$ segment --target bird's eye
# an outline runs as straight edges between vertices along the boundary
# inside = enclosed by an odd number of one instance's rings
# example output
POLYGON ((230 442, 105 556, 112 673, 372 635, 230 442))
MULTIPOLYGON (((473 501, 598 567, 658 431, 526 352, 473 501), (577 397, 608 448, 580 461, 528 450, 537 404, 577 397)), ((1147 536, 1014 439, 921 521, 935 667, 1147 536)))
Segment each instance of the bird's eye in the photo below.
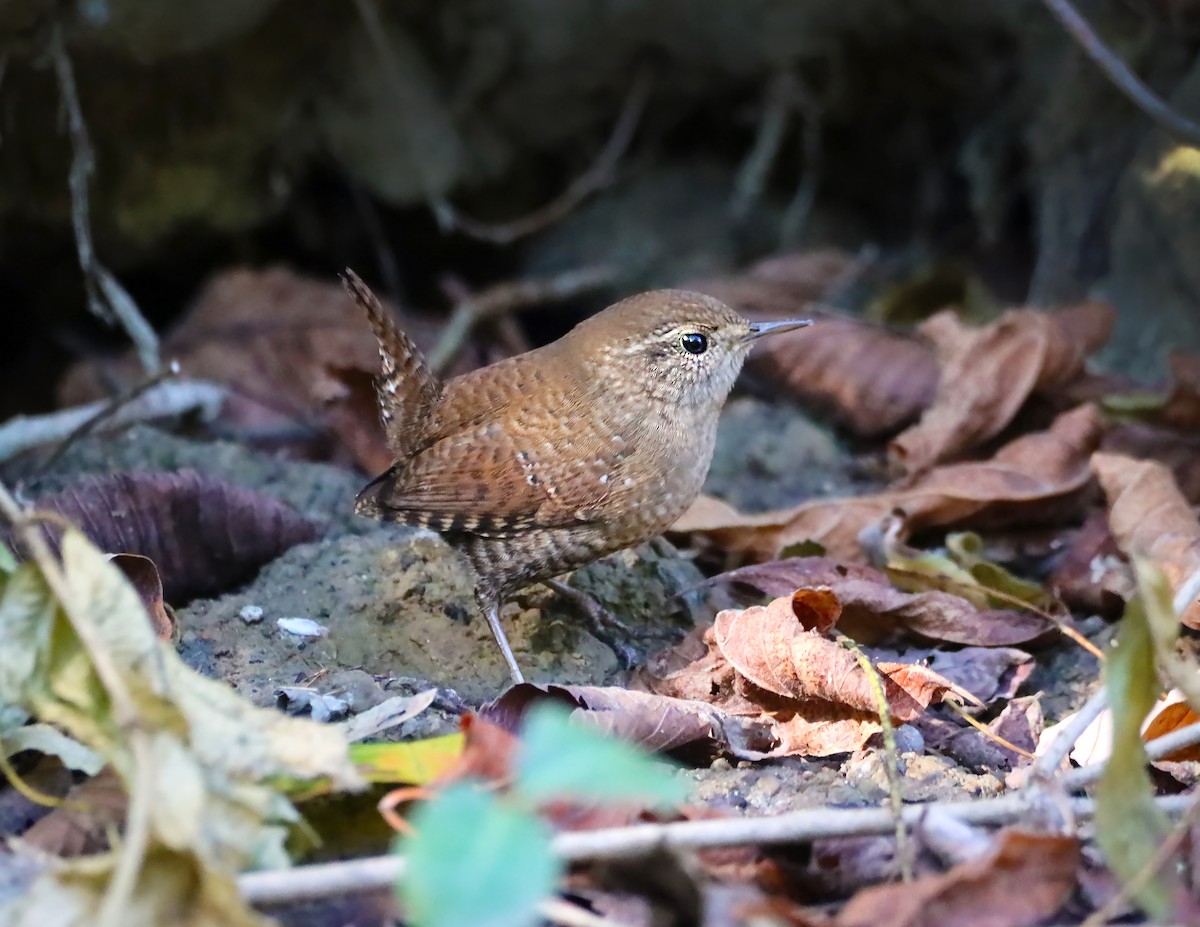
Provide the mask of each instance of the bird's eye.
POLYGON ((689 353, 696 355, 704 353, 708 348, 708 339, 704 334, 692 332, 683 334, 680 339, 680 344, 683 349, 689 353))

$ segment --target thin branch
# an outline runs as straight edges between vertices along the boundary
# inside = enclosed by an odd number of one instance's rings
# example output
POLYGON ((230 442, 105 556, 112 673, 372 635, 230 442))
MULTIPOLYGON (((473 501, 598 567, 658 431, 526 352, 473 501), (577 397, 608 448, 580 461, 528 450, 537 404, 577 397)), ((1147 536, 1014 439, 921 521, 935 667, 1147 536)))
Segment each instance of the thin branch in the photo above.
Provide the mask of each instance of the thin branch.
POLYGON ((113 397, 107 404, 73 430, 58 444, 39 468, 42 473, 51 469, 73 445, 118 413, 121 409, 127 407, 168 379, 177 376, 180 369, 177 361, 172 361, 164 370, 146 379, 123 393, 113 397))
POLYGON ((40 416, 17 416, 0 425, 0 462, 30 449, 53 442, 66 440, 80 429, 108 431, 137 422, 169 418, 198 410, 202 416, 212 419, 227 395, 225 388, 202 381, 167 381, 152 386, 141 395, 127 400, 103 400, 40 416))
MULTIPOLYGON (((555 853, 566 861, 610 859, 644 855, 662 849, 700 849, 758 844, 797 844, 834 836, 884 836, 894 832, 895 821, 889 808, 841 809, 815 808, 770 817, 721 819, 641 825, 561 834, 553 842, 555 853)), ((239 877, 239 887, 244 898, 254 905, 264 905, 314 899, 391 886, 405 871, 405 859, 400 855, 296 867, 292 869, 250 873, 239 877)), ((992 799, 905 806, 903 817, 907 826, 917 826, 929 807, 935 807, 969 824, 1005 824, 1020 820, 1030 806, 1020 793, 992 799)), ((1194 797, 1179 794, 1156 799, 1156 804, 1169 816, 1184 814, 1194 797)), ((1069 802, 1075 816, 1086 820, 1095 814, 1095 801, 1083 798, 1069 802)))
POLYGON ((589 196, 611 183, 617 166, 630 146, 649 97, 653 82, 653 73, 649 67, 641 67, 637 73, 608 141, 592 165, 553 200, 523 217, 501 224, 485 223, 463 215, 444 199, 435 202, 435 215, 443 231, 460 231, 474 238, 501 245, 506 245, 542 229, 564 218, 589 196))
POLYGON ((753 143, 736 174, 729 206, 730 215, 736 220, 744 220, 761 198, 769 176, 787 132, 792 113, 792 99, 787 87, 795 81, 791 73, 783 72, 775 76, 768 86, 753 143))
POLYGON ((794 245, 803 232, 815 202, 823 171, 823 114, 815 97, 798 78, 794 78, 789 87, 793 104, 801 118, 801 181, 785 211, 781 224, 780 238, 784 247, 794 245))
MULTIPOLYGON (((1200 721, 1149 741, 1146 745, 1146 751, 1149 761, 1155 762, 1186 748, 1200 745, 1200 721)), ((1067 772, 1058 781, 1066 791, 1076 791, 1092 785, 1099 779, 1105 768, 1107 762, 1099 762, 1067 772)))
POLYGON ((1114 86, 1140 110, 1152 119, 1154 123, 1181 142, 1194 147, 1200 147, 1200 125, 1176 111, 1146 85, 1098 36, 1087 21, 1068 0, 1043 0, 1044 4, 1083 51, 1101 70, 1114 86))
POLYGON ((71 60, 66 51, 61 25, 56 23, 49 34, 48 52, 54 66, 62 102, 66 112, 68 132, 72 150, 72 161, 68 177, 72 208, 72 221, 80 268, 83 272, 90 310, 100 318, 118 323, 133 343, 144 369, 149 373, 156 373, 160 366, 158 337, 141 313, 132 297, 111 272, 99 261, 94 248, 90 218, 89 180, 94 168, 94 153, 81 106, 71 60))
POLYGON ((430 365, 435 372, 442 373, 455 358, 476 326, 483 322, 509 313, 516 309, 570 298, 597 288, 613 281, 616 275, 613 268, 601 266, 580 268, 545 278, 508 281, 491 286, 477 294, 459 299, 435 346, 428 355, 430 365))
POLYGON ((1052 778, 1057 772, 1087 728, 1101 715, 1107 706, 1107 689, 1101 685, 1093 694, 1079 711, 1067 722, 1063 725, 1046 751, 1038 757, 1030 771, 1032 777, 1046 779, 1052 778))

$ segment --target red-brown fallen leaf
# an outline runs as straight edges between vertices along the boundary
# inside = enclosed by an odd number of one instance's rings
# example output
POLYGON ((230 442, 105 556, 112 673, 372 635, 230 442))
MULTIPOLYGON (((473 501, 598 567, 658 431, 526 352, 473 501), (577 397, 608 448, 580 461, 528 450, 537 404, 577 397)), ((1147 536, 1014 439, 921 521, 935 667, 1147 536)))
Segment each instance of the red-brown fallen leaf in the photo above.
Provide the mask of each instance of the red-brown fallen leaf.
MULTIPOLYGON (((819 312, 814 314, 817 324, 796 336, 780 335, 763 344, 748 359, 747 370, 802 401, 821 407, 861 437, 889 434, 916 418, 932 399, 939 378, 933 347, 923 338, 900 333, 857 319, 819 312)), ((843 251, 819 250, 770 258, 733 277, 690 282, 687 287, 715 296, 757 321, 812 314, 808 304, 820 302, 855 268, 855 258, 843 251)))
POLYGON ((1097 512, 1088 517, 1081 527, 1067 534, 1046 587, 1072 608, 1113 618, 1118 617, 1136 590, 1136 581, 1109 528, 1107 513, 1097 512))
POLYGON ((928 341, 858 319, 825 314, 816 316, 815 324, 805 331, 776 336, 767 341, 748 358, 748 369, 770 383, 781 385, 790 395, 825 412, 860 437, 871 438, 892 434, 917 418, 934 398, 939 376, 934 353, 928 341))
MULTIPOLYGON (((1173 589, 1177 591, 1200 569, 1200 522, 1177 487, 1169 470, 1161 464, 1113 454, 1097 453, 1092 457, 1092 465, 1109 501, 1109 526, 1121 549, 1128 555, 1141 555, 1150 558, 1162 569, 1173 589)), ((1200 599, 1193 599, 1183 611, 1180 621, 1189 628, 1200 629, 1200 599)))
POLYGON ((552 700, 572 708, 572 718, 592 724, 607 734, 637 744, 645 749, 695 763, 709 762, 719 756, 743 758, 767 752, 775 746, 770 724, 729 714, 704 701, 676 698, 617 687, 580 686, 522 683, 511 687, 481 710, 483 717, 509 730, 517 730, 529 706, 536 702, 552 700))
POLYGON ((936 464, 962 455, 1000 433, 1014 418, 1029 396, 1036 392, 1057 389, 1080 375, 1087 356, 1107 340, 1116 316, 1111 306, 1093 301, 1053 314, 1020 309, 1009 311, 983 329, 967 327, 951 312, 937 313, 919 328, 935 344, 942 371, 935 398, 918 423, 893 439, 888 451, 893 464, 907 474, 919 473, 936 464))
POLYGON ((111 556, 111 562, 123 572, 134 588, 146 609, 156 634, 161 640, 171 641, 176 631, 176 622, 173 611, 166 605, 161 577, 155 564, 150 558, 136 554, 120 553, 111 556))
POLYGON ((830 556, 851 562, 866 559, 858 535, 899 509, 908 530, 936 526, 963 525, 1046 524, 1072 515, 1078 508, 1079 494, 1092 482, 1088 462, 1103 433, 1104 421, 1095 406, 1085 405, 1058 416, 1049 430, 1019 437, 1001 448, 991 460, 946 465, 933 469, 909 487, 858 498, 817 500, 792 509, 746 516, 721 501, 702 495, 670 530, 698 535, 720 548, 758 560, 773 560, 786 548, 809 540, 822 545, 830 556))
POLYGON ((948 872, 907 883, 878 886, 861 891, 845 905, 836 921, 839 927, 960 927, 1031 927, 1058 912, 1075 888, 1081 857, 1078 839, 1010 828, 997 835, 994 848, 986 856, 954 866, 948 872))
POLYGON ((787 595, 790 590, 807 587, 826 587, 840 606, 839 630, 861 642, 872 643, 904 629, 935 641, 984 646, 1003 646, 1035 640, 1054 631, 1053 623, 1027 611, 981 610, 966 599, 948 592, 936 591, 909 593, 896 589, 884 574, 868 566, 821 557, 799 557, 744 567, 714 577, 709 583, 743 583, 771 596, 787 595))
MULTIPOLYGON (((213 277, 182 321, 162 339, 162 355, 177 359, 185 375, 224 384, 231 389, 220 416, 228 427, 249 432, 274 433, 303 426, 322 425, 327 403, 344 396, 345 388, 328 370, 341 366, 374 375, 378 370, 378 347, 363 315, 335 280, 323 281, 300 276, 282 267, 263 270, 235 269, 213 277)), ((141 375, 136 357, 130 352, 117 361, 85 361, 69 371, 60 385, 58 398, 65 405, 109 397, 112 382, 136 383, 141 375)), ((441 325, 435 318, 405 312, 402 327, 426 351, 436 342, 441 325)), ((310 438, 296 441, 295 451, 328 454, 328 441, 314 443, 310 438)), ((464 372, 486 358, 466 351, 452 372, 464 372)), ((373 408, 367 422, 376 421, 373 408)))
MULTIPOLYGON (((77 525, 90 540, 104 551, 139 554, 151 559, 161 573, 166 599, 177 602, 222 591, 254 574, 259 568, 291 547, 318 537, 315 526, 279 501, 267 495, 211 478, 190 470, 175 472, 125 472, 83 479, 63 491, 36 500, 36 510, 56 513, 77 525)), ((51 526, 47 531, 56 538, 59 532, 51 526)))
MULTIPOLYGON (((804 629, 799 620, 790 594, 763 606, 721 612, 704 638, 708 649, 683 666, 659 665, 644 674, 641 681, 658 694, 709 701, 727 713, 770 719, 779 745, 765 755, 828 755, 862 748, 881 728, 873 685, 852 652, 814 631, 804 629)), ((891 715, 900 722, 917 717, 934 701, 941 701, 949 692, 971 701, 973 696, 927 668, 903 663, 879 662, 875 665, 891 715)), ((801 597, 801 612, 811 614, 812 597, 801 597)))

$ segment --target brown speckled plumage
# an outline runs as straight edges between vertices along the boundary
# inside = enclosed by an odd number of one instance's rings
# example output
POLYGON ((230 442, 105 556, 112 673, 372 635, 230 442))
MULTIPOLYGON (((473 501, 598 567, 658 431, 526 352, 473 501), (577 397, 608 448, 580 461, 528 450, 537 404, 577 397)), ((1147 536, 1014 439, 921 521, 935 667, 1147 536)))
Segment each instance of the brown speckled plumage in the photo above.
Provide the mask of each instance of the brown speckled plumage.
POLYGON ((653 291, 628 298, 585 321, 552 344, 441 383, 362 281, 347 271, 346 288, 367 313, 380 344, 383 375, 379 383, 380 411, 396 463, 359 493, 356 511, 363 515, 434 529, 467 555, 479 577, 478 596, 516 679, 520 675, 498 622, 498 604, 516 590, 656 536, 677 519, 698 494, 712 456, 718 415, 756 335, 802 324, 753 325, 715 299, 683 291, 653 291), (706 345, 699 353, 684 348, 685 339, 700 336, 706 345))

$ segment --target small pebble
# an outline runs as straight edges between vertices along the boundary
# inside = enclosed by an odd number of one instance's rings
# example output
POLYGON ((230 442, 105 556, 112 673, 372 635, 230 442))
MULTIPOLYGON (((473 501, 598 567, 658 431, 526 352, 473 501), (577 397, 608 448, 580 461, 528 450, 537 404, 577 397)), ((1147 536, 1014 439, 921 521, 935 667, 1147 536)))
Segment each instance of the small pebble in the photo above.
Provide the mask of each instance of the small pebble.
POLYGON ((247 625, 262 622, 264 615, 264 611, 262 607, 255 605, 246 605, 240 610, 239 615, 242 621, 247 625))
POLYGON ((287 617, 278 619, 276 623, 280 630, 296 636, 313 638, 325 636, 328 632, 328 628, 310 619, 297 617, 287 617))

